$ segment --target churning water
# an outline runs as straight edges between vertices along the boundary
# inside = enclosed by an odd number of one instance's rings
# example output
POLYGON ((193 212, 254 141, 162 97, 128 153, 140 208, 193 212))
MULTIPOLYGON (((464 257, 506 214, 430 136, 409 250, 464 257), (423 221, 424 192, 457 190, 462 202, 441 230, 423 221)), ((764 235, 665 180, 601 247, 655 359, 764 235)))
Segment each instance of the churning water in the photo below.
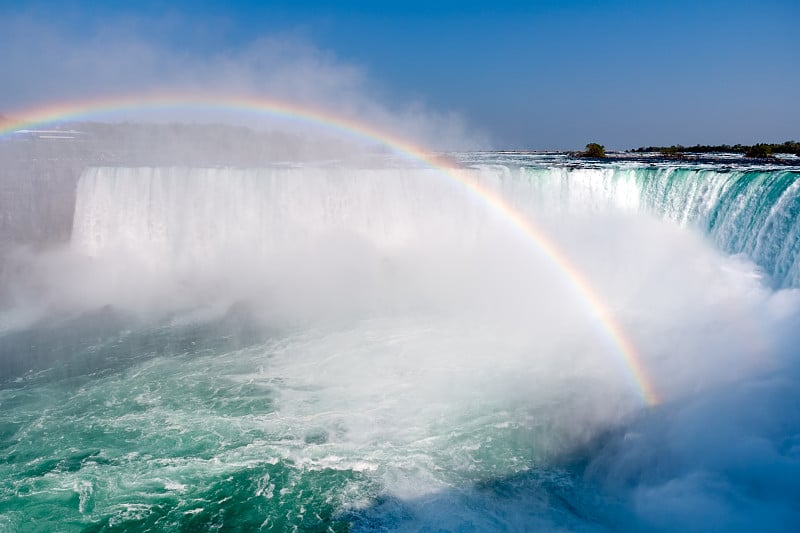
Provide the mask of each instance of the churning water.
POLYGON ((633 347, 645 375, 638 377, 566 273, 503 213, 438 170, 392 164, 349 167, 311 164, 271 168, 97 167, 85 169, 78 182, 70 241, 59 247, 8 253, 0 348, 0 531, 355 530, 794 530, 800 523, 800 404, 797 325, 800 314, 800 174, 796 169, 624 163, 602 165, 485 153, 458 155, 469 176, 547 234, 603 300, 633 347), (642 397, 642 379, 651 383, 663 402, 649 407, 642 397))

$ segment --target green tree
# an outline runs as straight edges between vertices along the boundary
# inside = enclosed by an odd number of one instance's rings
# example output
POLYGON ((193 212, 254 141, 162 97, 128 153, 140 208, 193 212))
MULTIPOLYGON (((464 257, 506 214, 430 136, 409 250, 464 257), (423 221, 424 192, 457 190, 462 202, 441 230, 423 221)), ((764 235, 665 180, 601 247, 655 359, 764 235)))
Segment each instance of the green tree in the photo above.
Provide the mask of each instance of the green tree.
POLYGON ((772 157, 773 154, 771 145, 761 143, 763 144, 757 144, 750 147, 746 150, 745 155, 746 157, 755 158, 767 158, 772 157))
POLYGON ((683 148, 682 146, 673 146, 667 147, 662 147, 659 151, 662 157, 675 158, 679 157, 681 155, 683 148))
POLYGON ((602 158, 606 157, 605 150, 604 146, 597 143, 590 143, 586 145, 585 152, 582 154, 586 157, 595 158, 602 158))

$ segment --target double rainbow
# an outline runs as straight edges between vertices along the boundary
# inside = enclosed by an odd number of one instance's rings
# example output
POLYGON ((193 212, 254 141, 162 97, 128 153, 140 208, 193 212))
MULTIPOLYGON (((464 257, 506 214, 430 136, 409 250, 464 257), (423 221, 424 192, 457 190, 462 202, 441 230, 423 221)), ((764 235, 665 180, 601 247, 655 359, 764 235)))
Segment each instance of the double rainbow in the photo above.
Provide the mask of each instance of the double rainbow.
POLYGON ((299 120, 345 132, 355 137, 387 147, 399 154, 434 168, 444 176, 459 183, 505 217, 513 228, 535 244, 537 249, 561 275, 577 298, 582 301, 612 349, 621 359, 633 384, 648 405, 655 406, 661 401, 646 371, 637 349, 611 311, 581 272, 547 235, 497 193, 482 186, 443 158, 386 131, 377 129, 368 124, 310 107, 262 97, 173 95, 158 95, 100 99, 49 104, 16 112, 14 118, 0 124, 0 137, 18 130, 66 120, 80 120, 110 112, 116 113, 128 110, 148 110, 205 109, 217 111, 231 111, 262 114, 299 120))

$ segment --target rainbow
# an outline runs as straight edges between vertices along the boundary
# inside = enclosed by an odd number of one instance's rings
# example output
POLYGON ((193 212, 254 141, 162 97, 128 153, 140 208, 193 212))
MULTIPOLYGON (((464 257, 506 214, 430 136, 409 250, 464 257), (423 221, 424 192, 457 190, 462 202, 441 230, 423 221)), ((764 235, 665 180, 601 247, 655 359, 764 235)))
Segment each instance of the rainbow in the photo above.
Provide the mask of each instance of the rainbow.
POLYGON ((388 132, 374 128, 368 124, 308 106, 263 97, 190 95, 185 94, 167 95, 161 94, 147 96, 119 97, 50 104, 16 112, 15 117, 0 123, 0 136, 5 136, 21 129, 67 120, 79 120, 111 112, 117 113, 128 110, 152 110, 201 109, 255 113, 298 120, 333 129, 366 141, 384 146, 405 157, 421 162, 460 184, 506 218, 513 228, 535 244, 537 249, 562 276, 576 297, 584 303, 589 313, 595 320, 609 346, 621 359, 627 369, 628 377, 647 405, 654 406, 660 404, 660 399, 646 371, 637 349, 611 311, 581 272, 547 235, 497 193, 482 186, 445 158, 428 151, 388 132))

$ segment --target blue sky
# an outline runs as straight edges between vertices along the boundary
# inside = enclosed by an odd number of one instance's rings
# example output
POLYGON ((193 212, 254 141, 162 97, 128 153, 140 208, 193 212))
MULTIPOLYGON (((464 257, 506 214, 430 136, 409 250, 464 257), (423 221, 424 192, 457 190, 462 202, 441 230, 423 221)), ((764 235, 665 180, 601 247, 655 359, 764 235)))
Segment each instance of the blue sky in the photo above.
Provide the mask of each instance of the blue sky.
MULTIPOLYGON (((152 56, 140 78, 157 84, 160 70, 182 67, 180 57, 201 66, 205 58, 248 56, 250 63, 275 71, 297 60, 298 46, 315 59, 303 64, 306 72, 321 64, 333 74, 346 73, 330 82, 354 100, 367 100, 394 112, 410 108, 439 117, 458 116, 463 131, 480 131, 497 148, 577 148, 592 140, 617 149, 651 144, 744 143, 800 139, 800 39, 796 36, 800 13, 798 1, 724 2, 531 1, 527 2, 411 1, 266 2, 138 1, 98 2, 3 2, 0 11, 5 18, 3 49, 16 48, 7 59, 6 71, 18 74, 0 90, 0 111, 78 92, 78 81, 70 90, 69 75, 76 72, 92 91, 117 90, 111 69, 97 67, 99 54, 108 45, 108 64, 120 64, 121 78, 136 72, 135 50, 145 46, 152 56), (92 49, 92 70, 75 52, 69 61, 59 62, 60 49, 92 49), (45 79, 64 79, 63 90, 45 91, 45 79), (51 45, 29 45, 23 38, 41 38, 51 45), (251 58, 265 49, 272 64, 251 58), (283 42, 292 43, 282 64, 280 56, 283 42), (122 52, 115 49, 115 41, 128 43, 122 52), (158 65, 158 57, 170 57, 170 61, 158 65)), ((273 90, 275 83, 258 83, 258 90, 273 90)), ((326 85, 313 74, 308 85, 326 85)))

